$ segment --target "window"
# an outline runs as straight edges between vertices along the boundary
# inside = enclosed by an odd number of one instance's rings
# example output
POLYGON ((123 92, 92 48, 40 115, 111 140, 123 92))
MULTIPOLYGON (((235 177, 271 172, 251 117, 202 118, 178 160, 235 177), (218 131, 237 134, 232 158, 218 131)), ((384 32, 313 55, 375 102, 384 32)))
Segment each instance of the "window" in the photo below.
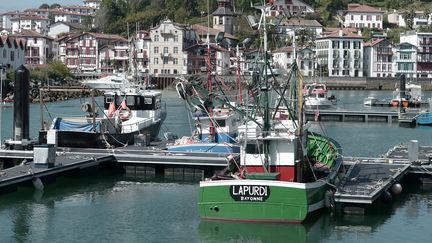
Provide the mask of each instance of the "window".
POLYGON ((173 64, 176 65, 178 64, 178 59, 176 58, 173 59, 173 64))
POLYGON ((174 35, 174 42, 178 42, 178 35, 174 35))
POLYGON ((178 53, 178 47, 174 47, 173 49, 173 53, 176 54, 178 53))
POLYGON ((159 51, 159 48, 158 47, 154 47, 154 52, 156 55, 159 51))
POLYGON ((360 15, 360 20, 363 20, 363 15, 360 15))
POLYGON ((168 53, 168 47, 164 47, 163 49, 163 53, 168 53))
POLYGON ((366 17, 367 21, 371 21, 372 20, 372 16, 371 15, 367 15, 367 19, 366 17))
POLYGON ((221 17, 219 17, 219 24, 222 25, 223 23, 223 18, 221 17))
POLYGON ((377 15, 376 18, 377 21, 381 21, 382 20, 381 15, 377 15))
POLYGON ((154 74, 157 74, 158 73, 158 69, 154 69, 154 74))
POLYGON ((351 15, 351 20, 354 20, 354 15, 351 15))
POLYGON ((14 51, 11 51, 10 54, 10 60, 13 61, 14 61, 14 51))
POLYGON ((4 49, 3 52, 3 58, 6 58, 6 49, 4 49))
POLYGON ((154 37, 154 41, 159 41, 159 35, 155 35, 154 37))
POLYGON ((168 59, 169 58, 165 57, 163 59, 163 64, 168 64, 168 59))

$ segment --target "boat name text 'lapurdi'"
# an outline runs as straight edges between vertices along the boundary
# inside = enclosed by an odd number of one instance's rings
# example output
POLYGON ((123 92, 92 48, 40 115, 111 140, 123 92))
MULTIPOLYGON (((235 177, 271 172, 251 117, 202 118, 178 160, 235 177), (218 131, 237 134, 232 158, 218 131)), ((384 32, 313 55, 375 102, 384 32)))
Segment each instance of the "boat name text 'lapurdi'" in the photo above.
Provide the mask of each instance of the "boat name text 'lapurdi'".
POLYGON ((232 198, 236 201, 251 201, 262 202, 267 200, 267 199, 270 195, 270 190, 269 186, 249 185, 232 185, 230 188, 230 194, 232 198))

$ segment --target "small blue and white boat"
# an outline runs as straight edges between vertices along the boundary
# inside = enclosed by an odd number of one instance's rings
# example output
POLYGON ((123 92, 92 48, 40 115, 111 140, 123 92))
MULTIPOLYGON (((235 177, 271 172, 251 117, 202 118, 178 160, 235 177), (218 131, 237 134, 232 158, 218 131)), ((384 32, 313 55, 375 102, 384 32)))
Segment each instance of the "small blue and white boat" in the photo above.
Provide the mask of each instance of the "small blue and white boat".
POLYGON ((423 112, 421 113, 415 117, 416 121, 418 125, 432 125, 432 112, 423 112))

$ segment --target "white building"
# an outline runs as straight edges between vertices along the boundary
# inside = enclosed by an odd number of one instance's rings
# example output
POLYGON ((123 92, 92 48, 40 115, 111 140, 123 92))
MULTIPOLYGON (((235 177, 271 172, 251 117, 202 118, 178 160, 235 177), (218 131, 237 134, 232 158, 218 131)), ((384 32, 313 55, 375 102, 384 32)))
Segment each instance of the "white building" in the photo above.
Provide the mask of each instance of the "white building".
POLYGON ((405 74, 407 79, 416 79, 417 77, 417 48, 416 46, 409 43, 404 42, 395 46, 394 70, 395 76, 396 77, 400 77, 400 75, 405 74))
POLYGON ((405 43, 403 42, 409 43, 417 47, 417 61, 416 65, 417 75, 418 78, 432 78, 432 33, 424 32, 418 32, 410 31, 405 33, 401 33, 400 38, 400 43, 405 43))
POLYGON ((304 49, 299 49, 296 51, 299 61, 300 69, 302 72, 304 77, 315 77, 315 68, 317 60, 315 54, 315 52, 310 48, 302 48, 304 49))
POLYGON ((18 38, 4 35, 0 35, 0 65, 4 65, 7 69, 15 69, 24 64, 24 57, 25 47, 26 45, 25 40, 18 38))
POLYGON ((149 55, 150 62, 149 63, 149 73, 154 76, 171 77, 176 76, 179 74, 187 74, 187 64, 188 62, 186 49, 198 42, 198 37, 195 31, 187 26, 183 25, 177 24, 168 19, 161 22, 157 27, 150 29, 150 35, 151 41, 149 55))
POLYGON ((23 30, 19 33, 13 36, 17 37, 15 38, 20 38, 26 40, 25 57, 25 64, 30 66, 47 64, 51 60, 53 56, 52 49, 52 45, 53 39, 49 37, 32 30, 23 30))
POLYGON ((75 12, 71 12, 61 9, 52 12, 52 16, 54 17, 54 22, 62 22, 79 23, 83 23, 86 18, 90 18, 91 22, 92 23, 93 23, 95 15, 93 14, 84 14, 75 12))
POLYGON ((94 15, 99 10, 96 8, 87 6, 71 5, 69 6, 62 6, 61 8, 65 10, 65 11, 78 13, 90 15, 94 15))
POLYGON ((383 29, 383 17, 384 11, 365 5, 356 4, 348 4, 348 10, 344 11, 344 27, 366 28, 370 28, 383 29))
POLYGON ((299 0, 276 0, 274 1, 273 2, 273 6, 272 10, 269 11, 268 16, 275 16, 279 15, 282 10, 285 9, 292 15, 299 16, 301 16, 316 12, 312 9, 314 8, 309 5, 299 0))
POLYGON ((326 70, 327 70, 330 77, 363 77, 362 61, 363 55, 363 38, 360 32, 355 33, 350 31, 347 29, 341 29, 330 32, 326 32, 324 36, 316 39, 316 47, 317 63, 326 70))
MULTIPOLYGON (((321 36, 323 31, 323 27, 319 22, 315 20, 311 20, 296 18, 292 18, 287 21, 283 21, 279 27, 279 33, 281 33, 287 35, 291 40, 295 37, 295 32, 297 33, 301 30, 305 30, 304 31, 303 33, 307 33, 308 37, 310 40, 309 41, 313 42, 316 38, 317 37, 321 36)), ((296 36, 296 40, 298 40, 299 36, 297 35, 296 36)))
POLYGON ((272 53, 272 62, 273 64, 276 68, 288 70, 290 65, 292 64, 294 59, 293 54, 293 49, 291 46, 287 46, 274 50, 272 53))
POLYGON ((43 35, 47 35, 48 34, 50 21, 48 18, 34 15, 28 15, 26 16, 22 16, 11 19, 12 27, 12 33, 18 33, 22 31, 23 30, 33 30, 43 35))
POLYGON ((127 52, 128 48, 128 41, 125 39, 117 35, 113 35, 96 33, 84 33, 82 34, 74 35, 62 40, 63 44, 59 44, 60 53, 65 44, 64 50, 65 54, 64 62, 71 71, 78 72, 95 72, 100 71, 100 66, 101 68, 99 49, 107 45, 113 45, 114 57, 110 59, 114 69, 126 69, 128 64, 128 59, 129 57, 127 52))
POLYGON ((389 40, 381 38, 377 38, 372 40, 368 42, 363 43, 363 51, 364 55, 363 62, 363 68, 364 76, 369 77, 394 77, 394 67, 393 60, 394 46, 389 40))
POLYGON ((149 64, 148 66, 149 60, 149 52, 150 48, 151 40, 149 32, 145 31, 138 31, 135 38, 135 50, 136 48, 135 59, 137 64, 137 68, 139 72, 144 73, 149 73, 149 64))
POLYGON ((78 32, 82 30, 82 25, 78 23, 62 22, 57 22, 53 24, 51 24, 48 35, 51 37, 56 38, 61 34, 64 34, 72 32, 78 32))
POLYGON ((84 0, 83 3, 84 1, 84 6, 91 7, 91 8, 100 9, 100 7, 102 0, 84 0))
MULTIPOLYGON (((414 11, 415 15, 413 19, 413 28, 416 29, 417 27, 431 25, 432 21, 431 14, 428 15, 430 16, 425 16, 424 11, 414 11)), ((405 11, 398 11, 394 10, 394 11, 388 14, 388 22, 392 24, 398 25, 400 27, 407 27, 405 19, 403 18, 404 14, 405 11)))
POLYGON ((34 13, 30 13, 15 11, 11 12, 8 12, 3 14, 2 17, 2 28, 5 29, 11 30, 12 28, 12 20, 20 17, 27 16, 32 16, 36 15, 34 13))

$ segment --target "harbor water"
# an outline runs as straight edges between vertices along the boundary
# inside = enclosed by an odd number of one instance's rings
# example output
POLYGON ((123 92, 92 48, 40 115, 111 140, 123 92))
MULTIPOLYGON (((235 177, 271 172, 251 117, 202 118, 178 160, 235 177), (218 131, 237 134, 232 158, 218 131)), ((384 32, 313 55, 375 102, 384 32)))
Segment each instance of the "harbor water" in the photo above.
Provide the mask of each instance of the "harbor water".
MULTIPOLYGON (((404 190, 402 195, 394 196, 391 203, 378 203, 368 215, 345 215, 324 210, 314 215, 303 224, 261 224, 200 221, 197 210, 198 182, 191 180, 148 179, 132 177, 112 171, 101 171, 86 176, 60 177, 53 183, 46 185, 44 192, 36 191, 32 188, 20 188, 16 192, 0 195, 0 242, 351 242, 429 242, 432 235, 432 185, 403 185, 404 190)), ((337 140, 343 147, 344 155, 378 157, 393 146, 414 139, 418 140, 420 145, 432 145, 432 127, 400 128, 398 124, 374 123, 325 122, 313 124, 313 130, 327 135, 337 140)), ((168 114, 164 129, 182 136, 190 134, 191 125, 188 120, 185 104, 179 99, 174 91, 164 91, 164 97, 168 114)), ((390 110, 394 108, 384 107, 363 107, 363 98, 370 96, 381 98, 391 97, 391 91, 333 91, 339 102, 335 108, 351 110, 370 109, 390 110)), ((51 114, 45 113, 45 117, 65 116, 81 114, 80 107, 81 100, 70 100, 47 104, 51 114)), ((5 106, 2 110, 2 139, 12 137, 13 108, 5 106)), ((40 126, 39 104, 32 104, 30 114, 30 129, 32 137, 36 137, 40 126)))

